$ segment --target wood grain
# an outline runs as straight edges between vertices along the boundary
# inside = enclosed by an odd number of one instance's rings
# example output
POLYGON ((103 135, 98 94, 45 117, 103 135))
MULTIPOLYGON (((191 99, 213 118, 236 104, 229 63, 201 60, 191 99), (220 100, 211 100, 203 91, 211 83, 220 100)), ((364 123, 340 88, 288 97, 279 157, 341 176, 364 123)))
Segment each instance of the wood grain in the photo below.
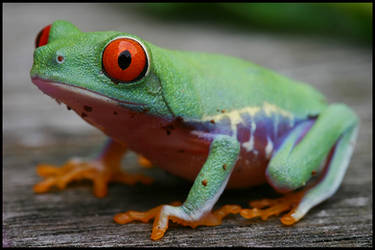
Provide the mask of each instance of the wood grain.
MULTIPOLYGON (((256 33, 224 29, 214 25, 204 24, 199 28, 195 25, 164 22, 138 15, 125 5, 83 4, 11 4, 4 4, 4 16, 3 151, 3 246, 21 247, 44 246, 76 246, 80 247, 99 246, 178 246, 184 247, 219 246, 267 246, 308 247, 337 246, 350 247, 372 247, 372 58, 371 49, 342 44, 329 40, 256 33), (106 139, 100 132, 86 124, 77 116, 41 93, 30 81, 28 74, 32 61, 33 41, 39 29, 56 19, 66 19, 73 22, 85 31, 106 30, 122 30, 137 34, 158 45, 171 48, 223 53, 241 57, 277 71, 292 78, 310 83, 328 97, 330 102, 343 102, 354 108, 361 120, 358 142, 351 163, 341 187, 332 198, 311 210, 299 223, 291 227, 283 226, 276 216, 265 222, 259 219, 247 220, 239 216, 230 216, 218 227, 200 227, 193 229, 172 224, 163 239, 155 242, 150 239, 151 224, 135 223, 120 226, 112 220, 114 214, 129 210, 147 210, 160 204, 185 200, 191 184, 157 169, 144 169, 138 166, 135 155, 131 153, 124 161, 124 168, 154 177, 156 181, 152 186, 135 185, 131 187, 118 184, 111 184, 107 197, 100 199, 93 197, 90 182, 72 184, 64 191, 56 191, 37 196, 32 190, 33 185, 40 180, 35 171, 35 167, 39 162, 61 164, 73 156, 94 156, 106 139)), ((267 185, 245 190, 226 190, 215 207, 230 203, 246 207, 248 201, 264 197, 273 197, 278 195, 267 185)))

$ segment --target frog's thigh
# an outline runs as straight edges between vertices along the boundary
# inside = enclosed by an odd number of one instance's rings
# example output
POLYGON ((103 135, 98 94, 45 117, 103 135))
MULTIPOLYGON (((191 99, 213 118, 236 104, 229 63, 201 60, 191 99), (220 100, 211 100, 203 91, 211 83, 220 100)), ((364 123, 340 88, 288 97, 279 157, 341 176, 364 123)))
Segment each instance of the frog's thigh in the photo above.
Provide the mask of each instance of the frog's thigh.
POLYGON ((276 152, 267 169, 268 180, 275 189, 279 191, 283 191, 292 190, 304 185, 311 176, 312 172, 317 169, 322 162, 326 159, 325 166, 317 183, 294 195, 290 194, 292 198, 297 198, 297 201, 285 202, 291 204, 293 208, 291 212, 284 216, 281 220, 284 224, 290 225, 301 219, 311 208, 332 196, 340 185, 342 181, 350 160, 357 134, 358 127, 358 123, 356 115, 344 105, 332 105, 324 112, 321 115, 313 126, 302 140, 298 142, 300 136, 304 126, 304 123, 295 129, 288 137, 278 152, 276 152), (294 146, 295 141, 299 143, 294 146))
POLYGON ((332 196, 336 191, 340 185, 343 179, 351 157, 356 139, 357 136, 358 126, 354 126, 346 131, 338 141, 330 158, 327 159, 325 168, 319 180, 312 188, 308 188, 296 208, 282 218, 282 222, 285 224, 292 224, 301 219, 311 208, 332 196))
POLYGON ((357 117, 351 110, 344 105, 339 104, 335 104, 330 106, 324 111, 319 116, 314 124, 304 137, 300 139, 308 125, 308 121, 297 126, 294 130, 285 140, 279 148, 273 155, 269 164, 266 170, 267 181, 279 192, 287 192, 298 188, 305 185, 307 181, 311 178, 313 172, 318 170, 332 148, 338 141, 341 136, 345 136, 346 133, 351 133, 348 131, 357 125, 357 117))

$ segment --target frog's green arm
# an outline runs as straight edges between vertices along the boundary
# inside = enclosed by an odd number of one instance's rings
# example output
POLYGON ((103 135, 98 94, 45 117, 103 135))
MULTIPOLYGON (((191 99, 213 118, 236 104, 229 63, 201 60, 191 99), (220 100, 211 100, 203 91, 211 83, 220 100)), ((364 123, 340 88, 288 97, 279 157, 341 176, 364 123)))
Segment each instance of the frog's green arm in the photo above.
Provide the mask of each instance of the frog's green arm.
POLYGON ((115 216, 115 221, 122 224, 135 220, 147 221, 155 217, 151 238, 154 240, 160 239, 164 234, 168 227, 168 220, 170 219, 175 222, 193 227, 201 225, 211 226, 221 224, 221 219, 229 213, 240 213, 240 207, 235 205, 228 205, 212 213, 210 211, 223 191, 225 187, 238 158, 240 150, 240 144, 235 138, 224 135, 218 135, 211 144, 209 154, 206 161, 195 180, 186 200, 181 206, 176 206, 164 205, 143 213, 133 211, 129 211, 115 216))
POLYGON ((208 157, 198 176, 196 178, 185 203, 183 205, 184 210, 188 213, 195 213, 198 211, 205 212, 210 211, 213 206, 223 191, 226 185, 239 154, 240 148, 239 142, 235 138, 228 136, 220 135, 211 143, 210 152, 208 157))
MULTIPOLYGON (((307 188, 301 192, 302 197, 298 205, 288 214, 281 219, 284 224, 293 224, 303 217, 309 209, 332 196, 340 185, 348 165, 356 137, 356 133, 358 126, 358 120, 356 115, 347 106, 340 104, 334 104, 329 106, 319 117, 304 137, 303 135, 307 125, 303 124, 296 128, 286 139, 278 151, 275 152, 267 168, 266 173, 269 183, 277 190, 283 192, 294 190, 305 185, 307 181, 311 178, 313 172, 317 171, 321 164, 326 158, 326 163, 325 168, 322 173, 316 184, 307 188)), ((247 218, 248 211, 242 211, 241 214, 247 218)))

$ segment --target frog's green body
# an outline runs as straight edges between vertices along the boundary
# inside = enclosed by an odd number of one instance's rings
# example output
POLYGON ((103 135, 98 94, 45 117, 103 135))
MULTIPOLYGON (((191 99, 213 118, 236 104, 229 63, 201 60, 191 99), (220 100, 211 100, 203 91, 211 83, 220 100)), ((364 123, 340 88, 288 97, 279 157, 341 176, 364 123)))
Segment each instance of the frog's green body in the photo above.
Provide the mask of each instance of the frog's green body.
POLYGON ((260 107, 266 102, 288 111, 297 117, 304 118, 308 115, 318 115, 326 105, 323 97, 308 85, 297 83, 273 72, 246 61, 235 58, 213 54, 173 51, 162 49, 148 43, 147 44, 151 51, 155 65, 155 72, 160 78, 163 91, 167 102, 176 116, 179 116, 201 120, 206 116, 213 116, 219 113, 218 109, 223 109, 227 111, 238 110, 248 107, 260 107), (167 67, 169 74, 164 74, 167 67), (286 100, 284 96, 289 96, 286 100))
MULTIPOLYGON (((168 218, 190 226, 218 224, 222 217, 209 213, 225 186, 242 187, 260 184, 267 180, 277 191, 286 192, 304 186, 326 158, 325 170, 319 182, 304 191, 298 206, 282 221, 288 225, 299 220, 310 208, 331 196, 339 186, 349 162, 357 127, 357 116, 343 104, 327 105, 323 96, 308 85, 296 82, 249 62, 226 56, 194 52, 173 51, 160 48, 133 35, 113 31, 84 33, 68 22, 56 21, 51 27, 47 43, 35 49, 33 66, 31 73, 34 82, 42 91, 66 104, 78 113, 87 121, 97 127, 114 140, 110 143, 105 155, 113 149, 127 146, 146 157, 153 163, 177 175, 195 181, 187 199, 183 205, 175 207, 166 205, 161 207, 155 216, 153 239, 160 238, 166 230, 168 218), (144 76, 130 83, 118 83, 113 80, 102 58, 104 52, 115 39, 129 39, 141 45, 147 56, 144 76)), ((125 223, 137 218, 131 212, 116 217, 116 222, 125 223)), ((239 208, 234 206, 225 213, 239 213, 239 208)), ((251 217, 245 208, 240 213, 245 217, 251 217)))

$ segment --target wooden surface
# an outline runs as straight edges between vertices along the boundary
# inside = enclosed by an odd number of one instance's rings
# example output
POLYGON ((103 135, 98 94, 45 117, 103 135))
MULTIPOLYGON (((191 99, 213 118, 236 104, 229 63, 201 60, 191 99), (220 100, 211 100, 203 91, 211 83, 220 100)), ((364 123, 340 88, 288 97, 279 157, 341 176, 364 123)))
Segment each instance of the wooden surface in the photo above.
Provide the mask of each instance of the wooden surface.
MULTIPOLYGON (((294 37, 264 33, 254 33, 206 24, 172 23, 167 20, 156 20, 135 13, 127 6, 95 4, 4 4, 3 9, 4 18, 3 49, 4 57, 3 96, 3 246, 10 246, 245 246, 372 246, 372 49, 342 44, 326 39, 317 39, 304 36, 294 37), (124 161, 124 167, 133 172, 141 172, 154 177, 156 181, 151 187, 140 185, 131 187, 118 184, 110 185, 108 197, 100 199, 93 197, 90 183, 72 184, 67 190, 38 195, 33 193, 32 186, 40 180, 35 171, 35 167, 39 162, 61 164, 73 156, 94 156, 106 139, 100 132, 83 122, 80 118, 39 91, 31 82, 28 75, 32 62, 33 43, 38 30, 56 19, 65 19, 71 21, 84 31, 109 30, 120 30, 136 34, 160 46, 176 49, 195 50, 221 53, 241 57, 277 71, 292 78, 310 83, 327 96, 330 102, 344 102, 356 111, 361 120, 358 142, 348 170, 341 187, 332 198, 311 210, 299 223, 292 227, 284 227, 276 216, 265 222, 259 219, 247 220, 238 215, 227 217, 221 226, 190 228, 172 224, 163 239, 156 242, 150 240, 151 224, 135 223, 120 225, 113 222, 113 214, 129 210, 146 210, 158 205, 178 200, 183 202, 191 185, 156 168, 148 170, 139 167, 134 154, 130 154, 124 161)), ((224 192, 217 205, 232 203, 246 207, 249 200, 277 196, 268 185, 251 189, 224 192)))

